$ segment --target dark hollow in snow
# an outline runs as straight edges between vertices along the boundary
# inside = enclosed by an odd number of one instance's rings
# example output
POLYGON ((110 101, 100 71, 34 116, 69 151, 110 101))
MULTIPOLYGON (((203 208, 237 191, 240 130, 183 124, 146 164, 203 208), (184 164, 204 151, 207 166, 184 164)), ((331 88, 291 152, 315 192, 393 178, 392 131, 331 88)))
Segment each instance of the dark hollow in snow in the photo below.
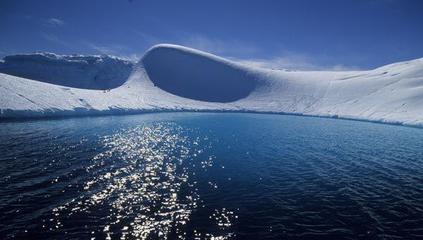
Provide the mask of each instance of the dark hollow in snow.
POLYGON ((215 102, 232 102, 244 98, 249 95, 255 87, 255 81, 253 76, 242 69, 232 65, 229 63, 219 59, 193 51, 163 45, 155 47, 148 51, 141 61, 151 81, 158 87, 172 94, 187 98, 204 101, 215 102))

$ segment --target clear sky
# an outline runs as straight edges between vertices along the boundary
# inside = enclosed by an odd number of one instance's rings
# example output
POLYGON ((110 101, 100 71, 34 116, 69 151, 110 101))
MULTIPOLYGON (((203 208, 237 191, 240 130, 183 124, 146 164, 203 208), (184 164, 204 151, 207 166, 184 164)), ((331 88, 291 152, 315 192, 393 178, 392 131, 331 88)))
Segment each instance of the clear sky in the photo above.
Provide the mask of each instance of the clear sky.
POLYGON ((333 69, 356 68, 367 69, 394 62, 423 57, 423 1, 401 0, 311 0, 307 1, 299 0, 290 1, 274 0, 203 0, 167 0, 130 0, 71 0, 67 1, 51 0, 0 0, 0 55, 45 51, 66 54, 72 53, 87 54, 110 54, 135 58, 140 56, 151 46, 158 43, 174 43, 201 49, 223 56, 235 59, 241 59, 263 65, 289 67, 303 69, 333 69))

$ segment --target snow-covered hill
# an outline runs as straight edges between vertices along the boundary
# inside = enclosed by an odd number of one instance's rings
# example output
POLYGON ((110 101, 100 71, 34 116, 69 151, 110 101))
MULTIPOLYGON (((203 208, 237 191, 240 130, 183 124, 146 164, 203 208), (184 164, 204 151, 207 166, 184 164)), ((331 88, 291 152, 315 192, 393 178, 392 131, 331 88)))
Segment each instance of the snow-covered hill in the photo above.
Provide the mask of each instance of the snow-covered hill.
MULTIPOLYGON (((83 73, 72 75, 73 69, 79 67, 68 67, 60 61, 60 66, 69 70, 59 74, 56 80, 50 69, 50 65, 37 64, 46 68, 35 71, 29 68, 33 65, 21 64, 17 71, 29 74, 14 74, 28 78, 17 77, 7 74, 0 74, 0 118, 11 118, 100 114, 114 114, 169 110, 244 111, 286 113, 368 120, 417 126, 423 126, 423 58, 410 61, 397 63, 366 71, 303 71, 273 70, 253 67, 224 59, 211 54, 179 46, 163 44, 152 47, 134 67, 126 81, 109 79, 116 87, 110 90, 92 90, 105 88, 103 84, 96 85, 95 81, 88 81, 90 86, 77 85, 78 79, 71 77, 72 81, 65 81, 68 75, 80 77, 87 82, 83 73), (49 76, 48 81, 34 73, 43 73, 49 76), (45 80, 43 82, 30 79, 45 80), (70 82, 74 84, 64 84, 70 82)), ((121 67, 107 67, 119 72, 121 67)))
POLYGON ((0 72, 20 77, 71 87, 91 89, 108 89, 117 87, 123 84, 128 78, 132 70, 134 63, 129 61, 105 55, 99 56, 63 55, 58 55, 50 53, 36 53, 34 54, 26 54, 6 56, 3 62, 0 62, 0 72))

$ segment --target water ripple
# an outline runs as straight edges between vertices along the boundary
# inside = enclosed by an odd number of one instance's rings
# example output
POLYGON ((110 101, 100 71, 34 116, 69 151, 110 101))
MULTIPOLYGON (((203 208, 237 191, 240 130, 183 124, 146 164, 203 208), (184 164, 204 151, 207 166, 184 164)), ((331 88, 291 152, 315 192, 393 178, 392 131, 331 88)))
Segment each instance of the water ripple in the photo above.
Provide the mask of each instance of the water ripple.
MULTIPOLYGON (((94 211, 99 212, 106 211, 104 222, 103 232, 107 238, 113 237, 115 229, 120 229, 122 239, 128 236, 144 239, 155 237, 165 239, 173 232, 182 237, 186 234, 179 230, 189 220, 192 210, 197 207, 198 197, 193 186, 188 184, 189 174, 185 162, 189 160, 194 149, 187 142, 187 137, 180 134, 182 129, 174 124, 155 124, 151 126, 138 127, 105 137, 102 141, 107 150, 96 155, 92 160, 92 164, 85 169, 94 176, 84 184, 84 189, 87 193, 83 196, 54 209, 57 217, 53 220, 59 228, 63 226, 63 214, 67 213, 66 218, 73 218, 73 215, 94 211)), ((98 233, 92 232, 93 237, 98 233)))
POLYGON ((423 238, 423 139, 423 132, 419 129, 337 120, 268 115, 242 114, 184 114, 130 116, 119 118, 104 118, 18 123, 6 123, 0 126, 0 239, 323 239, 416 239, 423 238))

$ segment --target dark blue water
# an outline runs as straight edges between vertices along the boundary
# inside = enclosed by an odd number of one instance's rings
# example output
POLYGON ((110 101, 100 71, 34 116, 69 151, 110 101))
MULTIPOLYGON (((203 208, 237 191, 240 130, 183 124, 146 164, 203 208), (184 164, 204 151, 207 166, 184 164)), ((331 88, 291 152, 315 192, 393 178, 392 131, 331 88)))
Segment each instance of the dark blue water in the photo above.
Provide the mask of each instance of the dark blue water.
POLYGON ((423 239, 423 130, 404 127, 353 121, 277 115, 190 113, 167 113, 130 116, 104 117, 0 123, 0 239, 246 239, 423 239))

